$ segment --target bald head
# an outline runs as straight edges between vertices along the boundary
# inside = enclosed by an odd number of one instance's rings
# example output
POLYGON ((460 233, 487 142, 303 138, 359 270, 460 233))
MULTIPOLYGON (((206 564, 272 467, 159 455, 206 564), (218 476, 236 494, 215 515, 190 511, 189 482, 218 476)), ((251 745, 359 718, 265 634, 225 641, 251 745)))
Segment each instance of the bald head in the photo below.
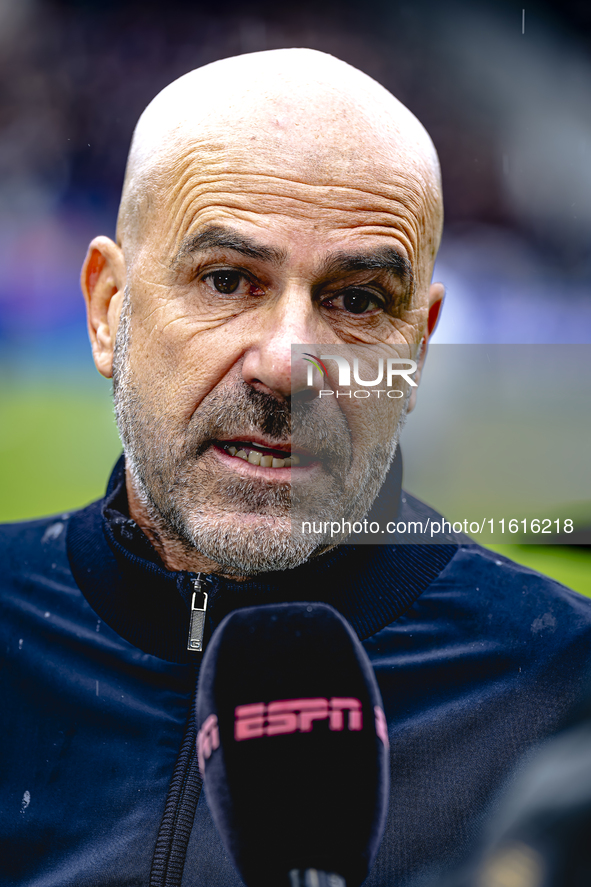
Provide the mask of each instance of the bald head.
POLYGON ((341 398, 328 407, 329 425, 309 426, 308 456, 326 444, 331 470, 314 461, 300 467, 300 455, 291 456, 290 407, 293 395, 309 388, 304 361, 293 361, 293 344, 323 348, 338 345, 376 346, 421 364, 442 303, 443 287, 430 281, 441 228, 441 191, 437 157, 426 131, 407 109, 371 78, 330 56, 310 50, 292 49, 247 55, 218 62, 187 74, 163 90, 144 111, 133 137, 119 217, 118 244, 101 236, 92 241, 82 275, 96 365, 105 376, 113 375, 118 421, 126 452, 130 514, 144 527, 170 569, 224 570, 241 575, 296 565, 325 543, 291 536, 290 506, 292 474, 324 516, 365 514, 386 474, 405 412, 412 407, 413 395, 367 400, 341 398))
POLYGON ((191 164, 214 184, 229 172, 236 178, 264 175, 272 180, 292 179, 316 188, 345 188, 352 186, 363 192, 370 182, 380 182, 388 193, 412 211, 432 265, 440 237, 442 209, 439 165, 434 147, 424 127, 397 99, 370 77, 330 55, 307 49, 285 49, 250 54, 215 62, 188 73, 168 86, 149 104, 137 124, 130 151, 118 222, 118 238, 123 247, 132 247, 152 215, 168 198, 191 164))

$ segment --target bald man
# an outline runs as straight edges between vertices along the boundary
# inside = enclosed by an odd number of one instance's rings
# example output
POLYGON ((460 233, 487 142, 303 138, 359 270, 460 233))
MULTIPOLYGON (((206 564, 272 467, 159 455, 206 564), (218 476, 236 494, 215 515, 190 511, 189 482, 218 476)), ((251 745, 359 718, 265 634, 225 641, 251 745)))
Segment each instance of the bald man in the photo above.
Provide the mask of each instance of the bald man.
POLYGON ((554 731, 590 663, 590 603, 555 583, 472 544, 445 537, 439 545, 347 545, 326 531, 327 520, 360 521, 366 516, 436 515, 401 491, 398 437, 413 397, 444 294, 431 280, 443 220, 438 160, 429 136, 409 111, 372 79, 330 56, 308 50, 281 50, 226 59, 185 75, 160 93, 141 116, 131 146, 115 241, 99 236, 90 245, 82 276, 94 360, 100 373, 113 379, 115 408, 124 451, 102 500, 71 514, 2 529, 4 698, 2 833, 6 845, 0 865, 6 884, 68 887, 120 885, 240 887, 207 807, 197 766, 192 704, 202 653, 218 623, 235 608, 299 599, 329 602, 348 619, 367 649, 380 685, 388 723, 392 765, 390 813, 380 853, 366 883, 372 887, 415 884, 443 873, 467 855, 492 796, 522 750, 554 731), (376 367, 407 367, 384 397, 356 399, 342 391, 342 360, 365 380, 376 367), (321 518, 322 528, 305 533, 295 514, 321 518))
MULTIPOLYGON (((129 510, 169 568, 243 575, 296 566, 309 558, 325 540, 294 539, 284 491, 292 483, 305 487, 309 465, 262 469, 256 455, 291 459, 288 404, 301 385, 291 377, 291 346, 300 342, 325 346, 347 343, 402 346, 414 356, 434 328, 443 295, 442 285, 430 283, 441 231, 442 213, 439 167, 431 140, 416 119, 382 87, 351 67, 319 53, 294 50, 242 56, 192 72, 162 91, 142 115, 133 138, 119 215, 117 244, 102 236, 92 242, 82 276, 95 361, 102 375, 113 376, 116 411, 126 455, 129 510), (286 420, 270 434, 262 432, 266 410, 286 420), (246 442, 262 448, 239 447, 249 460, 229 455, 228 446, 246 442), (260 492, 276 498, 261 510, 252 506, 260 492)), ((316 499, 330 499, 329 520, 351 510, 349 499, 364 491, 359 517, 365 515, 382 484, 392 457, 404 404, 383 398, 372 413, 368 403, 349 416, 350 452, 341 450, 348 431, 335 428, 336 462, 347 465, 339 502, 330 497, 331 478, 312 477, 316 499)), ((307 451, 323 436, 319 415, 308 424, 307 451)))

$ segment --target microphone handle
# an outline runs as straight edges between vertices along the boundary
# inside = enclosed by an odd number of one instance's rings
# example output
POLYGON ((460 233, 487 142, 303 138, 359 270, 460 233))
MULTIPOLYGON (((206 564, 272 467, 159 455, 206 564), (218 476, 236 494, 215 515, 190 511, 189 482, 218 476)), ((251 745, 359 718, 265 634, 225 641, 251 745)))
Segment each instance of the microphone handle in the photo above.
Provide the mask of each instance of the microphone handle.
POLYGON ((290 887, 346 887, 345 879, 335 873, 329 873, 316 869, 310 868, 305 870, 297 869, 292 869, 289 873, 289 883, 290 887))

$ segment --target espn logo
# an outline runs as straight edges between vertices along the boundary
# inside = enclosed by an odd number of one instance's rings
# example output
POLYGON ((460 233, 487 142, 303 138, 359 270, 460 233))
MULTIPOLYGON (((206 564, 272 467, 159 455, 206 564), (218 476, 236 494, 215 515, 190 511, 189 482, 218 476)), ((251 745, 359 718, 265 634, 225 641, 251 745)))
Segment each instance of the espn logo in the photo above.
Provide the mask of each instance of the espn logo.
POLYGON ((333 697, 329 699, 323 698, 310 698, 273 701, 267 704, 260 703, 237 706, 235 710, 235 724, 234 737, 238 741, 264 736, 270 736, 300 732, 311 732, 315 721, 327 720, 330 731, 344 731, 346 720, 348 731, 359 731, 363 728, 362 705, 358 699, 350 698, 333 697))
POLYGON ((200 771, 203 775, 204 769, 205 761, 209 759, 212 753, 219 747, 220 743, 218 720, 216 714, 211 714, 204 722, 197 736, 197 744, 198 763, 200 771))
MULTIPOLYGON (((315 721, 328 721, 329 730, 337 732, 345 730, 345 726, 350 731, 360 731, 363 727, 362 705, 359 699, 344 697, 310 698, 274 701, 267 704, 261 703, 243 705, 235 707, 234 738, 238 741, 265 736, 270 736, 300 732, 311 732, 315 721)), ((206 762, 220 745, 218 717, 212 713, 203 723, 197 737, 197 748, 199 768, 202 774, 206 762)), ((389 745, 386 719, 383 711, 378 705, 374 709, 376 734, 387 749, 389 745)))

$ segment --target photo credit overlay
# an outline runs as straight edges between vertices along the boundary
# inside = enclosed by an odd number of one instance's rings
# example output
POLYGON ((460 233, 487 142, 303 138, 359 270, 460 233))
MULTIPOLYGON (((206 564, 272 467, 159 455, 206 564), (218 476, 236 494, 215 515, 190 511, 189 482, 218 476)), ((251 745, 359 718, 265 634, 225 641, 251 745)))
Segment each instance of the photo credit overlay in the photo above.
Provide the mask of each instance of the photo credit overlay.
POLYGON ((320 549, 338 544, 446 544, 471 540, 487 544, 591 544, 591 345, 431 345, 427 352, 405 343, 391 344, 292 345, 292 403, 291 533, 298 539, 313 537, 320 549))

